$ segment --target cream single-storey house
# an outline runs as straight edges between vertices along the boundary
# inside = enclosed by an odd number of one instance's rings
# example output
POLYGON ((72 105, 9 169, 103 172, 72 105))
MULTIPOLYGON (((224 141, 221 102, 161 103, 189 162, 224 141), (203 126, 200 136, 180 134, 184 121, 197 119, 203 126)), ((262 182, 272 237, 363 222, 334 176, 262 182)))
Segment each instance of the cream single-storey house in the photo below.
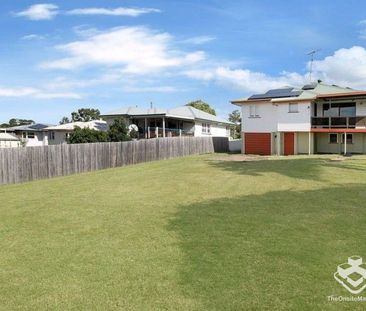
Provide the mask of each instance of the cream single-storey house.
POLYGON ((20 139, 23 145, 27 147, 39 146, 43 146, 48 144, 47 139, 47 131, 44 130, 51 125, 48 124, 34 123, 33 124, 16 126, 15 127, 5 128, 6 132, 13 134, 20 139))
POLYGON ((135 107, 122 108, 102 115, 103 119, 106 120, 109 125, 113 123, 115 119, 123 118, 128 126, 134 125, 138 130, 140 138, 168 137, 179 136, 201 136, 230 137, 230 127, 233 123, 214 115, 210 114, 189 106, 182 106, 176 108, 170 109, 150 108, 150 109, 135 107))
POLYGON ((0 132, 0 148, 9 148, 20 147, 21 145, 21 141, 18 137, 13 134, 5 132, 0 132))
POLYGON ((68 123, 56 126, 51 126, 46 128, 45 131, 47 132, 48 142, 49 145, 62 144, 67 142, 67 139, 72 132, 74 131, 75 127, 84 128, 88 128, 100 131, 107 131, 108 127, 106 121, 100 120, 93 120, 95 121, 83 122, 76 122, 68 123))
POLYGON ((324 153, 366 153, 366 91, 360 91, 349 88, 326 84, 320 81, 299 87, 288 87, 270 90, 263 94, 256 94, 249 97, 232 101, 233 104, 241 107, 242 121, 242 153, 268 155, 274 154, 281 155, 324 153))

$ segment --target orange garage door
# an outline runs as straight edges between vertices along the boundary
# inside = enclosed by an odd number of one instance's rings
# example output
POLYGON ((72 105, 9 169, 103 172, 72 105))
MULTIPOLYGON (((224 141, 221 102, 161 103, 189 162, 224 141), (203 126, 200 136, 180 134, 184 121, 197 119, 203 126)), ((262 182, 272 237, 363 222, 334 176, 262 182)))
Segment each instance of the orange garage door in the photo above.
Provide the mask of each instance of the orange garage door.
POLYGON ((271 154, 271 133, 245 133, 245 153, 248 154, 269 155, 271 154))

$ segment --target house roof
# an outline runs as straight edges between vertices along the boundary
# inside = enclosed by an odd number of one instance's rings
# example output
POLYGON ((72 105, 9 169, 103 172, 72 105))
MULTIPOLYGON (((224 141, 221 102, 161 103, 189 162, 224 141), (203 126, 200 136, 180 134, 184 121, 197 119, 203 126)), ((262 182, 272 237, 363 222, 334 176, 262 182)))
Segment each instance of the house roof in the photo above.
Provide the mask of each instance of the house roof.
POLYGON ((73 131, 76 127, 93 129, 101 131, 106 131, 107 129, 107 124, 105 121, 101 120, 92 120, 94 121, 84 122, 73 122, 60 125, 47 127, 45 130, 50 131, 73 131))
POLYGON ((42 131, 46 128, 52 125, 49 124, 35 123, 32 124, 24 125, 6 128, 6 131, 12 131, 10 132, 19 131, 32 131, 37 132, 42 131))
POLYGON ((166 114, 166 110, 165 109, 151 108, 147 109, 138 107, 124 107, 117 110, 104 114, 103 116, 125 115, 128 116, 136 116, 155 115, 162 115, 166 114))
POLYGON ((263 94, 257 94, 253 95, 248 98, 239 99, 231 101, 234 104, 244 104, 249 102, 258 101, 270 101, 274 103, 279 102, 297 101, 308 100, 313 100, 319 98, 339 97, 344 96, 356 96, 365 95, 366 93, 362 92, 346 87, 342 87, 335 85, 330 85, 320 82, 305 85, 300 88, 292 87, 288 87, 270 90, 263 94))
POLYGON ((170 109, 150 108, 149 109, 133 107, 122 108, 118 110, 103 114, 103 116, 126 116, 130 117, 139 116, 164 116, 173 118, 177 118, 191 120, 201 120, 210 122, 214 122, 228 124, 233 124, 225 119, 205 112, 190 106, 181 106, 174 108, 170 109))
POLYGON ((0 141, 20 141, 20 140, 17 136, 13 135, 14 134, 0 132, 0 141))

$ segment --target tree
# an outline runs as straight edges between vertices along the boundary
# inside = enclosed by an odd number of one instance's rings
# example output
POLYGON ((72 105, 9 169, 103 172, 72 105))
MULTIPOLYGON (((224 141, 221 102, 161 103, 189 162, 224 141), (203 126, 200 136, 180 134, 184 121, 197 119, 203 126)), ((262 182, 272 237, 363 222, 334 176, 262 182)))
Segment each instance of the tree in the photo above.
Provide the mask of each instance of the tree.
POLYGON ((14 126, 27 125, 34 123, 36 123, 32 120, 25 119, 11 118, 8 123, 4 123, 0 125, 1 128, 14 127, 14 126))
POLYGON ((70 122, 69 118, 64 116, 59 123, 60 125, 70 123, 70 122))
POLYGON ((109 128, 108 133, 109 141, 114 142, 126 141, 131 140, 131 138, 128 133, 128 129, 123 119, 115 119, 113 123, 109 128))
POLYGON ((241 116, 239 110, 234 110, 233 112, 229 114, 229 121, 235 124, 236 125, 231 126, 231 136, 234 138, 241 138, 241 116))
POLYGON ((138 139, 139 137, 139 132, 134 129, 131 129, 129 132, 129 137, 132 139, 138 139))
POLYGON ((86 122, 94 120, 99 120, 100 118, 100 112, 98 109, 86 108, 81 108, 76 112, 72 112, 71 114, 71 118, 72 122, 77 122, 79 121, 86 122))
POLYGON ((187 104, 186 106, 190 106, 195 108, 213 115, 216 115, 216 113, 214 109, 207 103, 201 100, 195 100, 197 101, 193 101, 187 104))
POLYGON ((67 140, 68 143, 70 144, 87 143, 106 142, 108 141, 108 133, 106 132, 96 130, 88 128, 85 128, 75 127, 73 132, 72 132, 67 140))

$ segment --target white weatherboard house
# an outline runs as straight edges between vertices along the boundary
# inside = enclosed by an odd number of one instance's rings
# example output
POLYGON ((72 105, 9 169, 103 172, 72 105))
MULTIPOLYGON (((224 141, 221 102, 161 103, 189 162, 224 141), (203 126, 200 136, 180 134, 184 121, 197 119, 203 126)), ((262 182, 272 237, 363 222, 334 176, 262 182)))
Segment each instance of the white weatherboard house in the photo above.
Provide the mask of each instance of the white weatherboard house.
POLYGON ((108 127, 106 122, 102 120, 92 120, 94 121, 82 122, 73 122, 60 125, 56 126, 51 126, 46 128, 48 139, 48 144, 51 145, 62 144, 67 142, 67 139, 72 132, 74 131, 75 127, 84 128, 88 128, 100 131, 107 131, 108 127))
POLYGON ((334 85, 328 85, 319 81, 299 88, 291 87, 270 90, 263 94, 257 94, 245 99, 232 100, 232 103, 241 107, 242 119, 242 153, 251 154, 269 155, 273 154, 282 155, 324 153, 366 153, 366 91, 359 91, 334 85))
POLYGON ((21 145, 21 141, 18 137, 13 134, 4 132, 0 132, 0 148, 7 148, 20 147, 21 145))
POLYGON ((14 135, 20 139, 25 146, 30 147, 39 146, 43 146, 48 144, 47 139, 47 131, 44 130, 50 125, 38 123, 32 123, 34 124, 15 126, 16 127, 5 128, 6 132, 14 134, 14 135))
POLYGON ((128 126, 134 124, 138 129, 140 139, 141 138, 168 137, 179 136, 201 136, 230 137, 230 126, 232 123, 224 119, 189 106, 182 106, 171 109, 166 109, 152 108, 148 109, 133 107, 124 108, 108 113, 102 115, 103 119, 106 120, 109 125, 113 123, 115 119, 123 118, 128 126))
MULTIPOLYGON (((106 122, 102 120, 93 120, 95 121, 83 122, 75 122, 54 126, 39 123, 24 125, 3 129, 5 131, 12 134, 14 136, 22 143, 16 145, 19 146, 23 145, 27 147, 43 146, 50 145, 61 144, 66 143, 69 135, 74 131, 75 127, 95 129, 101 131, 107 131, 108 127, 106 122)), ((15 146, 15 142, 11 145, 15 146)))

